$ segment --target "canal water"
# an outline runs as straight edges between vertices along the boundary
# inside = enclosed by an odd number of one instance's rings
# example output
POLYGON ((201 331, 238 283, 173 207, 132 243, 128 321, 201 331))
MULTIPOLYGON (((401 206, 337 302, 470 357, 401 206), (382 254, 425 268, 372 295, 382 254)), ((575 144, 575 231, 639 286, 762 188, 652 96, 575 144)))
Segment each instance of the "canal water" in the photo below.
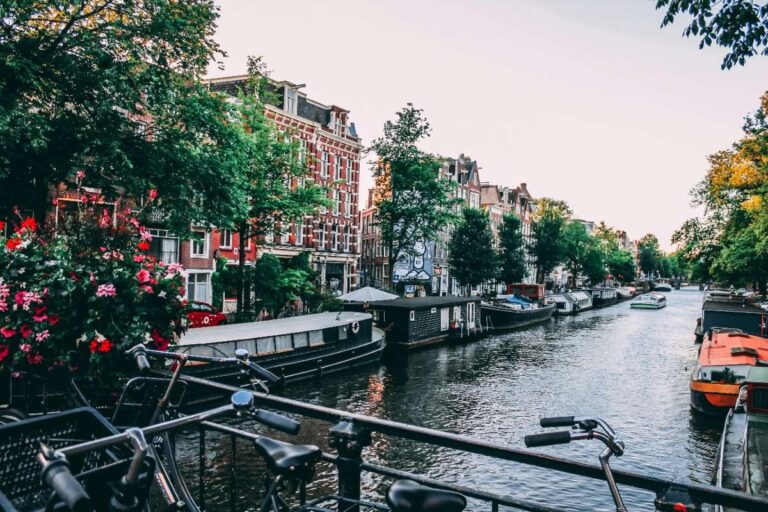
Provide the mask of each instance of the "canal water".
MULTIPOLYGON (((557 319, 546 325, 487 337, 481 340, 418 351, 401 364, 386 363, 363 370, 294 386, 283 392, 285 396, 331 407, 465 435, 524 449, 523 436, 541 431, 537 420, 543 416, 598 416, 608 421, 626 443, 626 455, 613 461, 613 468, 663 475, 684 481, 710 482, 721 424, 703 423, 689 411, 688 378, 698 348, 693 341, 693 332, 703 297, 701 291, 686 290, 667 293, 668 306, 661 310, 631 310, 628 303, 557 319)), ((376 434, 372 445, 363 454, 366 461, 574 511, 614 509, 605 482, 588 479, 376 434)), ((230 446, 222 440, 209 446, 206 474, 206 503, 209 510, 229 510, 229 487, 231 475, 225 464, 230 446)), ((237 494, 255 505, 263 467, 249 445, 238 445, 236 476, 237 494)), ((595 440, 537 449, 561 457, 597 464, 602 445, 595 440)), ((291 442, 312 442, 325 448, 329 424, 304 419, 302 433, 291 442)), ((623 494, 630 510, 653 511, 653 494, 625 488, 623 494)), ((374 475, 364 475, 365 496, 379 500, 388 482, 374 475)), ((335 469, 322 467, 315 484, 324 491, 335 490, 335 469)), ((196 445, 190 440, 185 470, 197 475, 196 445)), ((490 505, 472 502, 469 510, 490 510, 490 505)))

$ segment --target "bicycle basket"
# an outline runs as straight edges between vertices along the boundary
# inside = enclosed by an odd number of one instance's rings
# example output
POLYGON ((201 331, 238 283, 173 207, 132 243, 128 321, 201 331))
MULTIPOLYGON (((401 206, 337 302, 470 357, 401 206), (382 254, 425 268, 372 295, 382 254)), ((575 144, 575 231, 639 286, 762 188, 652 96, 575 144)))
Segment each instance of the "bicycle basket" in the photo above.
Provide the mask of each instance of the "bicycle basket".
MULTIPOLYGON (((56 449, 115 434, 117 430, 92 408, 84 407, 38 417, 0 426, 0 490, 19 510, 30 511, 44 510, 51 492, 40 480, 40 467, 36 459, 41 442, 56 449)), ((110 483, 117 482, 125 474, 134 451, 127 445, 123 444, 91 451, 84 454, 67 458, 71 471, 86 488, 97 510, 106 509, 113 490, 110 483)), ((139 481, 139 495, 145 497, 152 479, 154 460, 147 456, 139 481)))
MULTIPOLYGON (((137 377, 128 381, 115 409, 111 423, 121 428, 132 426, 143 427, 149 424, 159 401, 165 393, 171 380, 167 378, 137 377)), ((175 409, 179 408, 183 401, 186 390, 186 382, 178 381, 175 386, 170 398, 170 408, 175 409)))

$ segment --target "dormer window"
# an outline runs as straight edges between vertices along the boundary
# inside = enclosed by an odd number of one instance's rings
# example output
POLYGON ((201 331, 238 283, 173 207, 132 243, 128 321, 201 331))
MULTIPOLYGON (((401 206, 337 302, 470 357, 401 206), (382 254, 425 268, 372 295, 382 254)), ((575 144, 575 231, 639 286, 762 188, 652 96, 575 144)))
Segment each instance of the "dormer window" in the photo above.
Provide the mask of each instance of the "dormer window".
POLYGON ((288 113, 293 115, 297 115, 297 95, 296 90, 288 86, 285 87, 284 102, 284 110, 288 113))

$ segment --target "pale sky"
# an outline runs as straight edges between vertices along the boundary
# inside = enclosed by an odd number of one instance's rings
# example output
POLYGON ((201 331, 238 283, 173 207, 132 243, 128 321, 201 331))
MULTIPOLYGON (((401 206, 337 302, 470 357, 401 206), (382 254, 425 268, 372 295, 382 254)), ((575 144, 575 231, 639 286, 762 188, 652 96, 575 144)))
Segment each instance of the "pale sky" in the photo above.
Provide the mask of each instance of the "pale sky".
MULTIPOLYGON (((223 72, 212 66, 210 77, 245 73, 247 55, 263 55, 275 78, 308 84, 304 90, 313 99, 348 109, 365 144, 380 135, 383 123, 409 101, 423 109, 434 130, 423 149, 446 156, 468 155, 477 160, 482 180, 511 187, 526 181, 532 194, 566 200, 579 218, 606 222, 636 239, 652 231, 669 250, 671 232, 694 213, 689 204, 688 190, 705 174, 707 155, 730 146, 740 135, 744 115, 754 110, 768 85, 768 58, 754 58, 743 68, 721 71, 722 49, 698 50, 697 40, 682 38, 683 23, 660 30, 661 15, 650 0, 220 0, 221 14, 216 38, 228 55, 223 72)), ((362 174, 361 200, 371 184, 370 172, 362 174)))

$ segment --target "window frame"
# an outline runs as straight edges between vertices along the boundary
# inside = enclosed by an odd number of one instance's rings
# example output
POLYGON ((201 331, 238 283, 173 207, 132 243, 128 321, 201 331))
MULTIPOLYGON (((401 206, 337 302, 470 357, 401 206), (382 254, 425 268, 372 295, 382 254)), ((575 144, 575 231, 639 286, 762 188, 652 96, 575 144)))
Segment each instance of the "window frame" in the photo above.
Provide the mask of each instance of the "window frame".
POLYGON ((203 235, 202 240, 203 244, 203 248, 201 252, 195 252, 195 244, 201 240, 190 239, 190 258, 208 258, 210 251, 210 241, 209 232, 205 231, 197 230, 192 230, 193 234, 198 233, 203 235))

